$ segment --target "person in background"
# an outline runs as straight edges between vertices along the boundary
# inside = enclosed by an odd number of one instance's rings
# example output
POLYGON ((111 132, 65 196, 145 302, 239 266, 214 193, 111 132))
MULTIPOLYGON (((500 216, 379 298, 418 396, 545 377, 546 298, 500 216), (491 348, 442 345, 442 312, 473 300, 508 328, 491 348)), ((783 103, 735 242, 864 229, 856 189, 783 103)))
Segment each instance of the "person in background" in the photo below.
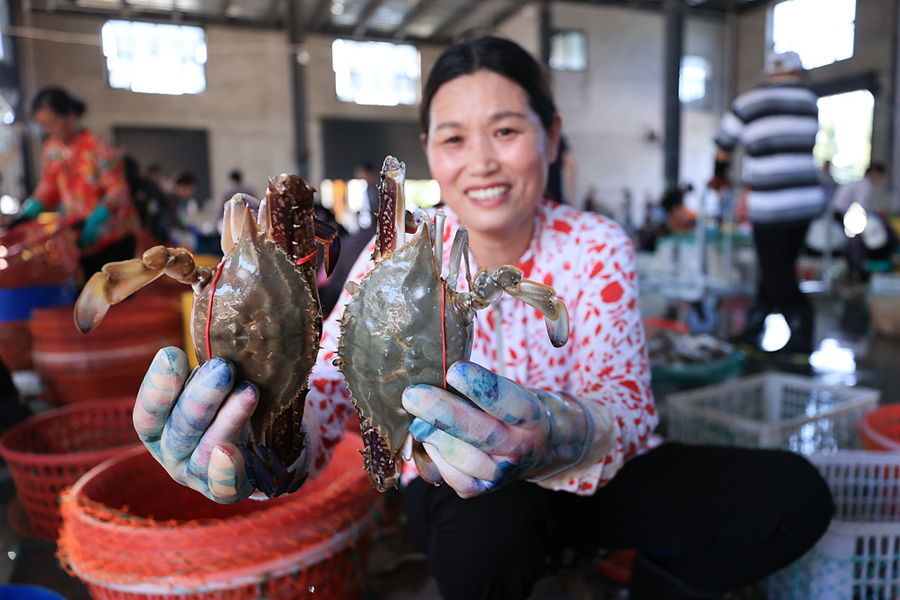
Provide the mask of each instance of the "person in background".
POLYGON ((748 192, 746 198, 748 217, 752 224, 760 274, 755 302, 749 314, 741 340, 749 345, 758 346, 767 314, 782 313, 790 328, 790 339, 780 351, 788 353, 809 353, 813 350, 814 319, 813 306, 800 290, 794 265, 803 245, 810 222, 823 212, 825 199, 820 174, 812 155, 818 129, 817 96, 803 85, 803 68, 799 55, 794 52, 770 54, 765 61, 765 79, 762 85, 738 96, 722 119, 715 143, 717 147, 714 174, 708 186, 715 190, 729 184, 727 174, 733 150, 741 143, 746 151, 741 172, 748 192))
POLYGON ((678 234, 690 233, 694 232, 697 217, 696 213, 687 208, 684 203, 684 198, 685 194, 692 190, 692 186, 688 185, 669 189, 663 196, 660 204, 666 215, 665 228, 667 232, 678 234))
POLYGON ((885 224, 884 219, 872 208, 872 196, 876 186, 886 179, 886 168, 883 163, 873 162, 866 170, 863 178, 838 186, 831 199, 831 206, 835 216, 841 223, 845 223, 845 231, 849 231, 852 227, 847 227, 846 215, 851 208, 858 213, 865 216, 865 224, 863 230, 848 236, 845 247, 845 253, 848 264, 848 276, 851 282, 867 282, 869 276, 866 266, 866 260, 883 260, 890 257, 897 246, 897 237, 891 228, 885 224))
MULTIPOLYGON (((808 460, 791 452, 667 444, 647 450, 647 439, 657 422, 638 295, 634 248, 620 226, 603 217, 544 200, 548 166, 556 156, 561 124, 546 77, 537 61, 512 41, 488 36, 451 46, 437 59, 425 86, 420 111, 422 141, 432 176, 439 182, 447 218, 441 236, 450 241, 461 227, 467 228, 472 269, 518 265, 526 276, 552 285, 567 304, 570 330, 567 345, 554 349, 546 336, 544 319, 531 307, 506 295, 475 320, 471 360, 454 363, 445 375, 449 388, 412 385, 397 400, 414 418, 409 432, 425 446, 435 486, 420 478, 413 463, 405 463, 403 506, 413 535, 427 555, 442 596, 447 599, 526 599, 543 571, 570 548, 594 554, 598 548, 642 548, 630 579, 630 600, 674 600, 712 597, 755 581, 799 558, 824 532, 834 511, 828 487, 808 460)), ((235 447, 257 400, 256 386, 236 380, 230 364, 218 358, 206 362, 191 378, 183 351, 166 347, 154 359, 137 400, 134 427, 173 478, 220 502, 233 502, 251 495, 241 452, 235 447)), ((345 291, 325 324, 320 353, 311 377, 303 418, 307 446, 298 460, 310 465, 310 479, 322 471, 354 410, 335 360, 340 316, 350 297, 345 291)), ((358 283, 373 267, 366 251, 352 268, 349 279, 358 283)), ((446 243, 442 259, 447 264, 452 244, 446 243)))
POLYGON ((133 157, 125 156, 123 160, 125 165, 126 175, 132 199, 139 214, 142 227, 151 235, 153 244, 167 244, 171 243, 170 237, 175 218, 175 212, 172 198, 153 181, 140 175, 140 168, 137 162, 133 157))
POLYGON ((171 195, 173 189, 173 185, 171 180, 163 175, 161 166, 157 163, 151 163, 147 168, 144 177, 154 183, 165 192, 171 195))
MULTIPOLYGON (((361 229, 366 230, 375 225, 379 208, 378 191, 378 184, 379 176, 373 164, 369 161, 365 161, 357 166, 354 172, 354 178, 364 180, 367 184, 366 193, 366 204, 361 212, 360 225, 361 229), (367 219, 362 217, 363 214, 367 215, 367 219)), ((373 233, 369 230, 368 235, 373 233)))
POLYGON ((183 215, 196 213, 200 208, 200 204, 195 197, 196 181, 192 173, 186 171, 175 174, 173 178, 173 195, 178 213, 180 216, 180 223, 184 223, 183 215))
POLYGON ((43 173, 38 185, 23 205, 19 222, 34 219, 43 211, 59 211, 62 216, 82 224, 77 242, 81 250, 80 262, 86 279, 108 262, 133 258, 136 247, 136 232, 139 225, 138 214, 131 200, 122 159, 114 147, 81 124, 86 106, 60 87, 47 87, 39 91, 32 100, 32 115, 47 137, 43 150, 43 173))

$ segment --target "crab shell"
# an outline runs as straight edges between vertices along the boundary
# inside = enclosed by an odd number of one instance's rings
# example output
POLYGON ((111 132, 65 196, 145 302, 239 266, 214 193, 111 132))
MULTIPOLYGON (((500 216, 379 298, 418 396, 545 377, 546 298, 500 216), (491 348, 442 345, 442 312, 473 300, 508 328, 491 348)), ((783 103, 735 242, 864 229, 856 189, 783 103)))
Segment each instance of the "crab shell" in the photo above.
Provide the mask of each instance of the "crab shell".
POLYGON ((364 446, 363 454, 365 466, 374 488, 382 492, 397 484, 400 471, 400 450, 413 418, 401 405, 401 395, 407 386, 419 383, 444 386, 445 368, 457 361, 467 359, 472 351, 473 324, 459 312, 454 301, 457 292, 444 287, 434 258, 428 225, 421 224, 417 232, 408 243, 370 271, 362 281, 343 313, 337 363, 347 383, 353 401, 359 413, 364 446))
MULTIPOLYGON (((307 380, 317 357, 322 324, 321 312, 317 290, 306 280, 309 272, 315 277, 314 267, 299 266, 264 233, 260 233, 248 208, 243 220, 240 238, 234 251, 222 261, 212 301, 213 305, 208 330, 212 356, 225 358, 236 366, 236 380, 252 381, 260 390, 259 403, 250 420, 255 442, 262 443, 275 452, 286 467, 296 460, 303 448, 303 437, 300 432, 303 404, 307 391, 307 380)), ((191 321, 191 328, 198 360, 202 363, 208 359, 205 346, 210 286, 204 286, 194 297, 191 321)), ((307 238, 314 241, 311 219, 307 238)))

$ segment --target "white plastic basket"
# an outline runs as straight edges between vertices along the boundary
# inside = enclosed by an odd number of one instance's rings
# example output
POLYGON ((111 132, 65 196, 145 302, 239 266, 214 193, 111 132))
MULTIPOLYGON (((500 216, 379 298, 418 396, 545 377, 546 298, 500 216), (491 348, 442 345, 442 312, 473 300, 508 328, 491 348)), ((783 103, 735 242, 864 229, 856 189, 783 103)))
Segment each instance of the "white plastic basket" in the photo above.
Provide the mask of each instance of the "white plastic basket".
POLYGON ((690 443, 785 449, 807 454, 819 451, 827 452, 860 447, 856 426, 863 414, 876 408, 881 392, 870 388, 827 385, 808 377, 777 372, 767 372, 693 390, 671 394, 667 398, 669 409, 667 439, 690 443))
POLYGON ((836 514, 828 530, 812 550, 790 566, 769 578, 766 583, 769 600, 890 600, 900 597, 900 453, 864 451, 843 451, 830 455, 813 454, 809 458, 817 467, 829 485, 836 505, 836 514))

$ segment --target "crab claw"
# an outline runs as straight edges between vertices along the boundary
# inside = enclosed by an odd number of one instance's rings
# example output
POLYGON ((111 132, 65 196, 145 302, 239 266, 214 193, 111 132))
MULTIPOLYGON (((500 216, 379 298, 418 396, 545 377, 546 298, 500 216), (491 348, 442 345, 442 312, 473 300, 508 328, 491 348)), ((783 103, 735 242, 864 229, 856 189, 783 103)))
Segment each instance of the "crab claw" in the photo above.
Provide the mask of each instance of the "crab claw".
POLYGON ((125 261, 109 263, 91 277, 80 294, 75 306, 74 313, 75 323, 80 332, 86 333, 94 329, 102 320, 111 305, 118 303, 165 273, 162 267, 152 268, 139 258, 125 261))
POLYGON ((324 263, 327 275, 331 275, 337 263, 340 253, 340 240, 337 229, 323 222, 316 219, 314 223, 316 241, 323 245, 324 257, 324 263))
POLYGON ((480 270, 476 275, 472 289, 481 297, 489 302, 497 298, 501 290, 535 308, 544 316, 549 338, 554 347, 561 347, 567 343, 569 332, 569 324, 567 310, 563 302, 557 297, 554 288, 523 278, 522 270, 505 264, 495 271, 480 270))

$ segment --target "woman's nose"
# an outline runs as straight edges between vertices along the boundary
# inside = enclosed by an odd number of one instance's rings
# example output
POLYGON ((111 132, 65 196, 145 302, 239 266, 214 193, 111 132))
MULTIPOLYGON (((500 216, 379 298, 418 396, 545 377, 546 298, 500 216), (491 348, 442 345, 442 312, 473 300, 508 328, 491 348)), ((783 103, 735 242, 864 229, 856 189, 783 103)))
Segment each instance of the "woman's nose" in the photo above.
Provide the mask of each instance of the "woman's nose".
POLYGON ((493 146, 490 141, 486 136, 482 136, 475 139, 469 148, 469 166, 473 173, 481 175, 490 173, 497 169, 499 165, 498 157, 493 146))

